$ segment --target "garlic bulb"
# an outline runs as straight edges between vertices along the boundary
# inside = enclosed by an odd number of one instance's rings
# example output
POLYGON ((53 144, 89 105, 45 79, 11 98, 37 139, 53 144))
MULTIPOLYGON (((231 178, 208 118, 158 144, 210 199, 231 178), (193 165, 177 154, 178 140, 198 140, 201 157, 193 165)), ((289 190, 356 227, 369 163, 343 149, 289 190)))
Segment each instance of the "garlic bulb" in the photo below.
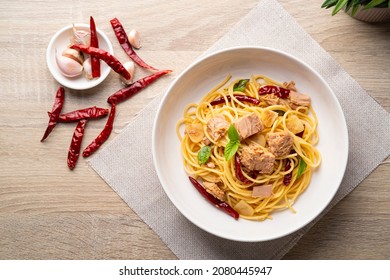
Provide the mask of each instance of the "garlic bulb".
POLYGON ((56 54, 56 62, 59 69, 64 76, 69 77, 74 77, 78 76, 82 73, 83 69, 83 67, 80 63, 73 59, 66 56, 61 55, 57 53, 56 54))
POLYGON ((84 58, 83 53, 77 50, 69 48, 67 48, 62 52, 62 56, 65 56, 75 60, 76 61, 80 64, 83 64, 84 60, 84 58))
POLYGON ((91 33, 83 30, 77 30, 75 26, 73 26, 73 35, 71 39, 71 43, 74 44, 81 44, 89 46, 90 45, 91 33))
POLYGON ((123 64, 124 68, 128 71, 130 75, 130 79, 126 79, 121 76, 121 81, 126 85, 127 85, 131 84, 134 76, 135 69, 135 65, 133 61, 128 61, 123 64))
POLYGON ((83 64, 84 72, 86 79, 90 80, 94 77, 92 77, 92 72, 91 59, 90 57, 86 59, 83 64))
POLYGON ((128 37, 130 43, 133 47, 137 49, 141 48, 140 36, 138 32, 134 29, 129 32, 128 37))

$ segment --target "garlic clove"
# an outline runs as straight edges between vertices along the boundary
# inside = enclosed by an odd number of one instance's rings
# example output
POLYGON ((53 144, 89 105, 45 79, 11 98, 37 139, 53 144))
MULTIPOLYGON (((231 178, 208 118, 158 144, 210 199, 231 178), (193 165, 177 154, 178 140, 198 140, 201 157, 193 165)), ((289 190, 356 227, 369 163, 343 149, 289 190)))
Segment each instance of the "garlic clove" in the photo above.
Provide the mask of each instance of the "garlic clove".
POLYGON ((80 64, 83 64, 84 60, 84 58, 83 53, 77 50, 69 48, 66 48, 62 53, 62 55, 70 58, 75 60, 76 61, 80 64))
POLYGON ((71 44, 81 44, 85 45, 90 46, 90 40, 91 36, 90 32, 83 30, 77 30, 75 26, 73 24, 73 35, 71 39, 71 44))
POLYGON ((130 79, 126 79, 121 76, 121 80, 123 84, 127 85, 131 84, 134 76, 135 69, 135 65, 133 61, 128 61, 123 64, 124 68, 128 71, 130 75, 130 79))
POLYGON ((83 66, 75 60, 65 56, 59 55, 61 54, 56 53, 56 62, 59 69, 62 74, 67 77, 75 77, 79 76, 82 72, 83 68, 83 66))
POLYGON ((141 48, 141 45, 139 32, 138 32, 134 29, 129 32, 128 37, 130 43, 134 48, 139 49, 141 48))
POLYGON ((91 59, 90 57, 86 59, 83 64, 84 72, 86 79, 90 80, 93 79, 92 74, 91 59))

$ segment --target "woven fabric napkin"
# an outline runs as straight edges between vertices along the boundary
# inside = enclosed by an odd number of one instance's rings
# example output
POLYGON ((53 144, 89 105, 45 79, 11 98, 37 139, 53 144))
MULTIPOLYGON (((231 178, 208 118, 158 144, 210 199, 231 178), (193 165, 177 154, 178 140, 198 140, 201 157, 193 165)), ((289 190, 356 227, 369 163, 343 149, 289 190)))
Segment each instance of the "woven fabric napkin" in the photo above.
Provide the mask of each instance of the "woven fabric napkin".
POLYGON ((89 161, 92 167, 118 194, 160 237, 179 259, 279 259, 290 250, 303 235, 327 212, 338 202, 350 192, 390 154, 390 114, 377 104, 326 51, 319 46, 275 0, 263 0, 230 31, 212 46, 206 53, 210 53, 224 48, 240 45, 248 45, 272 47, 285 51, 303 60, 315 69, 325 79, 335 92, 345 114, 349 132, 350 149, 348 165, 340 189, 331 203, 318 218, 302 229, 285 237, 265 242, 251 243, 234 242, 216 237, 198 228, 181 215, 165 194, 156 174, 152 160, 151 147, 152 126, 160 98, 156 98, 118 135, 89 161))

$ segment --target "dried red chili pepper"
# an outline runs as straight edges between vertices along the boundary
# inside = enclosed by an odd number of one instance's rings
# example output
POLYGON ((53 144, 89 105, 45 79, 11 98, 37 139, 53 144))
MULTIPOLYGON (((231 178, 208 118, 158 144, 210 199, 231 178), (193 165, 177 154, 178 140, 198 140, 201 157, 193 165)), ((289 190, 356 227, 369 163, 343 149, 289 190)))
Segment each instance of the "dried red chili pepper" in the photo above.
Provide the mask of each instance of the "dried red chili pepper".
MULTIPOLYGON (((292 171, 286 174, 285 175, 283 179, 283 183, 286 187, 287 186, 291 183, 292 177, 292 171)), ((288 171, 291 167, 291 165, 290 160, 287 160, 285 166, 285 171, 288 171)))
POLYGON ((111 25, 118 40, 121 46, 128 56, 137 64, 141 67, 152 70, 159 70, 149 65, 140 58, 134 50, 131 45, 128 39, 125 29, 117 18, 113 18, 115 19, 110 20, 111 25))
POLYGON ((201 194, 207 200, 218 208, 219 208, 234 218, 238 220, 239 216, 238 212, 233 209, 230 205, 225 202, 218 199, 206 191, 204 187, 195 179, 189 175, 189 179, 194 186, 201 194))
MULTIPOLYGON (((87 108, 77 110, 59 115, 58 122, 73 122, 78 121, 82 119, 91 119, 100 118, 105 116, 109 114, 109 109, 101 108, 95 106, 87 108)), ((49 112, 48 113, 50 117, 53 114, 49 112)))
POLYGON ((132 83, 128 86, 119 90, 110 96, 108 97, 107 102, 111 104, 117 104, 126 100, 141 90, 149 85, 157 79, 162 76, 171 72, 173 72, 170 70, 162 70, 145 77, 140 79, 135 82, 132 83))
MULTIPOLYGON (((260 104, 261 101, 255 98, 249 96, 243 95, 238 95, 234 94, 233 96, 238 100, 242 102, 248 102, 253 104, 256 105, 260 104)), ((213 106, 225 103, 225 99, 224 97, 220 97, 209 103, 213 106)), ((231 96, 226 96, 227 101, 231 102, 231 96)))
POLYGON ((68 166, 71 170, 75 168, 77 161, 79 157, 81 145, 84 134, 85 127, 87 122, 87 120, 83 119, 78 122, 78 123, 74 131, 74 132, 69 149, 68 154, 67 162, 68 166))
MULTIPOLYGON (((96 25, 94 20, 92 16, 90 16, 90 32, 91 36, 90 41, 90 46, 92 47, 99 48, 98 35, 96 29, 96 25)), ((93 78, 97 78, 100 77, 101 74, 100 69, 100 59, 93 55, 91 57, 91 68, 92 76, 93 78)))
POLYGON ((302 131, 296 134, 295 135, 301 138, 303 137, 304 131, 303 129, 302 131))
POLYGON ((259 94, 262 95, 269 94, 273 94, 278 97, 280 98, 284 98, 285 99, 289 97, 290 90, 288 89, 277 86, 271 85, 267 85, 259 88, 259 94))
POLYGON ((64 103, 65 93, 64 89, 61 85, 57 91, 53 107, 49 118, 49 122, 47 127, 41 140, 41 142, 45 140, 53 130, 57 123, 64 103))
POLYGON ((114 117, 115 119, 116 104, 111 104, 111 111, 105 126, 99 135, 84 149, 83 153, 83 157, 87 157, 94 153, 97 149, 99 149, 102 144, 108 139, 112 131, 113 127, 114 117))
POLYGON ((248 184, 252 183, 253 182, 249 180, 243 175, 241 167, 241 164, 239 156, 238 157, 236 153, 235 158, 235 169, 236 177, 242 182, 248 184))
POLYGON ((82 51, 83 52, 102 60, 106 62, 109 67, 110 67, 116 72, 126 79, 130 79, 131 78, 130 74, 124 67, 118 59, 108 52, 99 48, 78 44, 79 45, 74 45, 70 46, 70 48, 82 51))

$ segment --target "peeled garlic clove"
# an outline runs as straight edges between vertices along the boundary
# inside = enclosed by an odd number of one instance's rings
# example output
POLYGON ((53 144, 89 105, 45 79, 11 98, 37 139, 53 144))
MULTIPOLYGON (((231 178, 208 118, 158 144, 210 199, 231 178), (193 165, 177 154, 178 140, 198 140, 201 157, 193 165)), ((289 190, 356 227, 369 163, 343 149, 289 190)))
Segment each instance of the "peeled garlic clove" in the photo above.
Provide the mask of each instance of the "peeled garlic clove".
POLYGON ((74 44, 81 44, 89 46, 90 44, 90 36, 91 38, 90 32, 88 32, 84 30, 77 30, 75 26, 73 26, 73 35, 71 39, 71 43, 74 44))
POLYGON ((93 79, 92 75, 91 58, 87 58, 84 62, 83 65, 85 77, 89 80, 93 79))
POLYGON ((78 76, 82 73, 83 67, 82 65, 73 59, 70 58, 59 54, 56 54, 56 62, 59 69, 64 76, 69 77, 74 77, 78 76))
POLYGON ((126 85, 127 85, 131 84, 134 76, 135 69, 135 65, 133 61, 128 61, 123 64, 124 68, 128 71, 130 75, 130 79, 126 79, 121 76, 121 81, 126 85))
POLYGON ((83 56, 82 52, 79 51, 74 49, 68 48, 62 52, 62 55, 70 58, 75 60, 76 61, 80 64, 83 64, 84 60, 84 56, 83 56))
POLYGON ((185 132, 188 135, 192 142, 197 143, 198 143, 203 140, 204 136, 204 134, 203 125, 200 123, 196 123, 194 124, 190 123, 186 125, 185 132))
POLYGON ((128 37, 130 43, 133 47, 137 49, 141 48, 140 36, 138 32, 134 29, 129 32, 128 37))

